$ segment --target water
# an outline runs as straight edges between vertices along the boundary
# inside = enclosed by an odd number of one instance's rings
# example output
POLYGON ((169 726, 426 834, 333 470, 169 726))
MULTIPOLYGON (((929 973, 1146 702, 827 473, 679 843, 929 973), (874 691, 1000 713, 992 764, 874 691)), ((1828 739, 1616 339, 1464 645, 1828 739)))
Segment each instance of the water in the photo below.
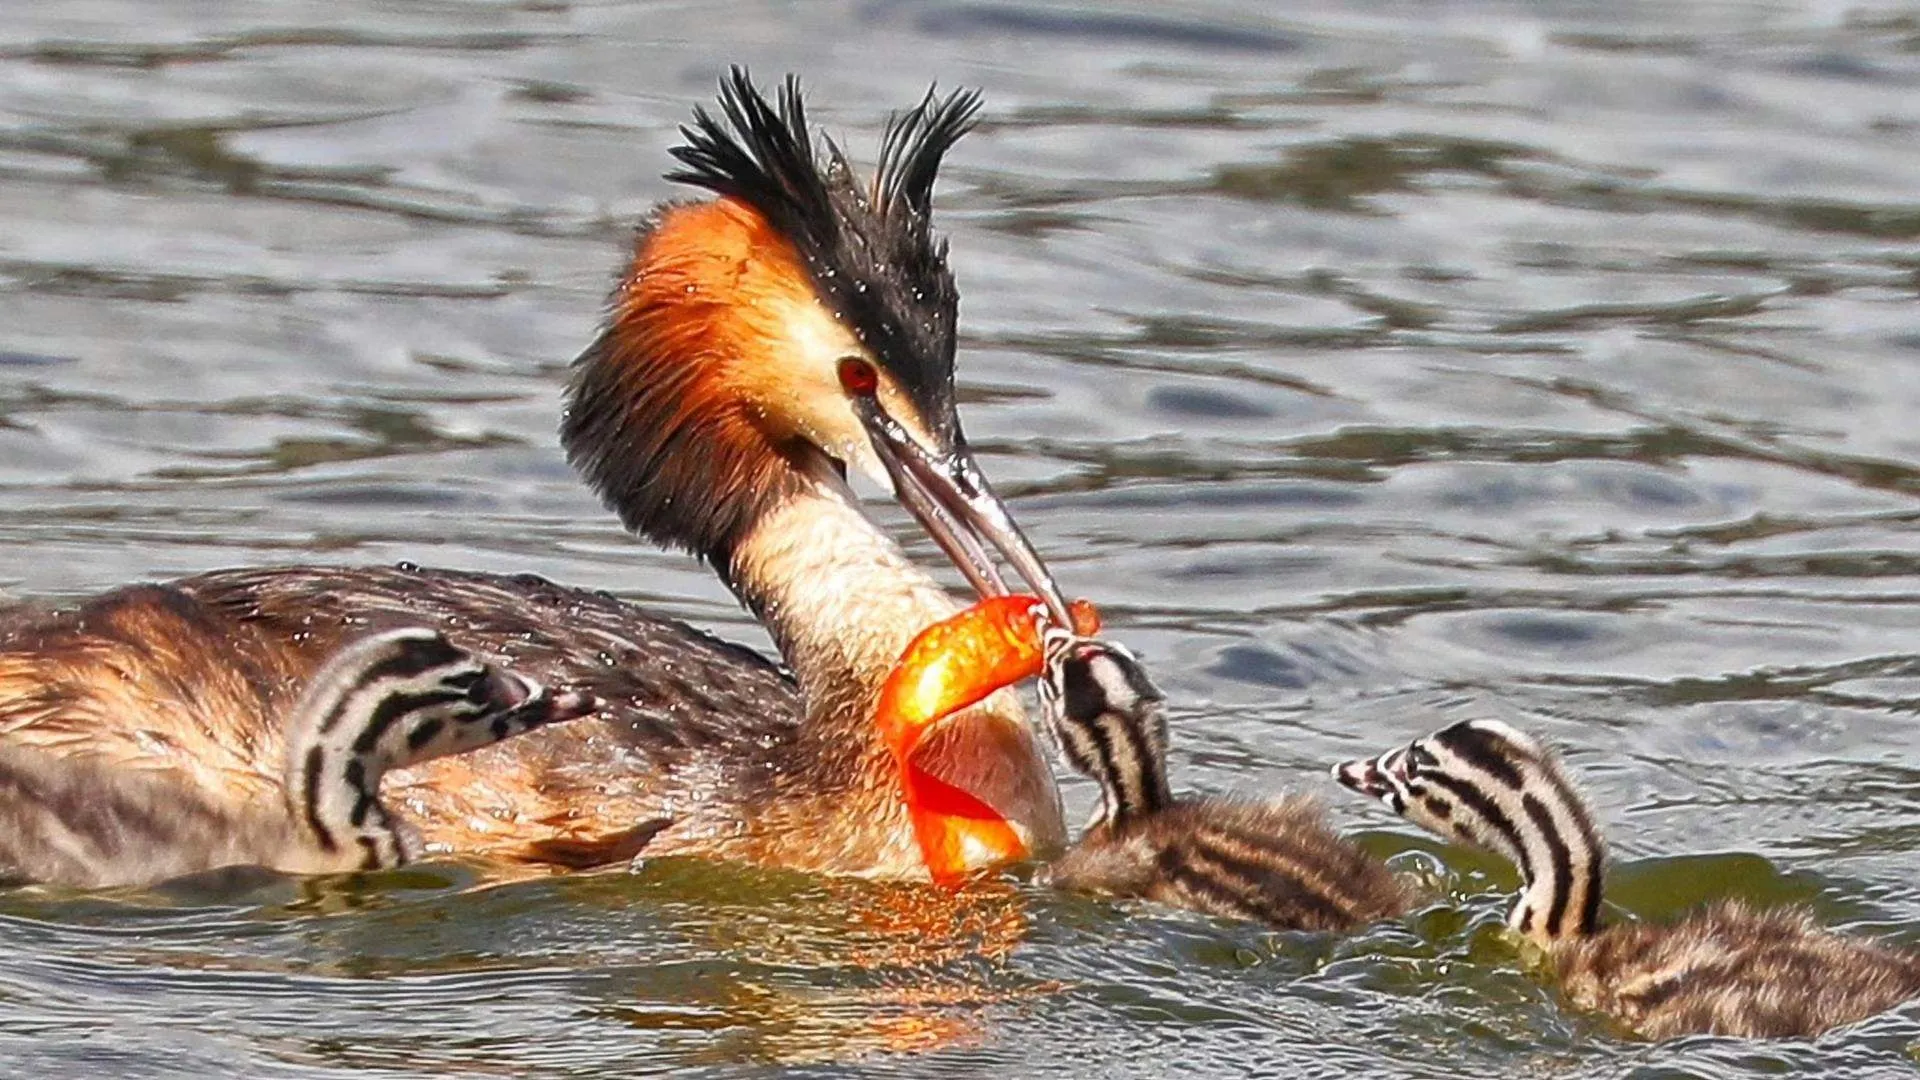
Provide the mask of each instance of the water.
POLYGON ((0 893, 0 1072, 18 1076, 885 1075, 1910 1076, 1920 1006, 1808 1044, 1638 1043, 1562 1009, 1493 930, 1511 877, 1484 860, 1446 855, 1321 780, 1325 764, 1472 715, 1501 716, 1565 744, 1616 845, 1618 903, 1657 918, 1714 895, 1811 902, 1830 923, 1920 943, 1920 823, 1911 737, 1920 705, 1920 328, 1920 19, 1876 4, 1394 3, 1359 6, 1178 3, 1087 10, 1015 3, 224 3, 98 1, 0 7, 0 570, 14 593, 48 598, 229 564, 331 560, 525 570, 634 597, 752 642, 765 639, 696 566, 628 539, 567 471, 552 435, 564 364, 588 338, 633 222, 658 198, 676 128, 730 60, 807 77, 816 113, 869 161, 880 122, 935 79, 985 88, 986 125, 958 149, 939 196, 963 291, 963 415, 986 464, 1071 591, 1092 594, 1174 697, 1179 784, 1204 790, 1323 790, 1337 819, 1447 892, 1419 916, 1340 941, 1052 896, 1023 884, 960 896, 663 860, 638 873, 505 881, 453 864, 375 878, 114 897, 0 893))

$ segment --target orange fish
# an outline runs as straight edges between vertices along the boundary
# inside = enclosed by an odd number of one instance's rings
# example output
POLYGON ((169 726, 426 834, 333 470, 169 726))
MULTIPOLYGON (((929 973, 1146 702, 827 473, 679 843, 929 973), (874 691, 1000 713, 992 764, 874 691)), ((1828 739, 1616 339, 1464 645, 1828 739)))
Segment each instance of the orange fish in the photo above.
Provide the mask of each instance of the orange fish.
MULTIPOLYGON (((951 885, 964 876, 968 866, 1017 862, 1029 855, 1028 848, 1006 820, 983 801, 923 770, 913 755, 923 736, 947 716, 974 704, 999 689, 1039 674, 1043 665, 1042 626, 1049 617, 1044 603, 1032 595, 1009 595, 987 599, 923 630, 909 643, 882 688, 876 713, 878 729, 900 768, 904 795, 926 865, 935 882, 951 885)), ((1101 620, 1090 603, 1076 600, 1072 606, 1076 633, 1097 634, 1101 620)))

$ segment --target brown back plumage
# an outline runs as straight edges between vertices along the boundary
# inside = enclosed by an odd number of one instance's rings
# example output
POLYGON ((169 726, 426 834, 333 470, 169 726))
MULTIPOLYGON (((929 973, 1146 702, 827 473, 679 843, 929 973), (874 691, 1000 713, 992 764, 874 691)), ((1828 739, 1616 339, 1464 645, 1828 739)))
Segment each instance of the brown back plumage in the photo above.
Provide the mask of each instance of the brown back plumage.
POLYGON ((1143 898, 1212 915, 1263 922, 1278 929, 1342 931, 1405 913, 1412 904, 1408 889, 1385 865, 1330 829, 1316 800, 1289 795, 1260 803, 1219 798, 1183 798, 1161 812, 1120 824, 1098 823, 1048 869, 1051 881, 1068 889, 1112 896, 1143 898))
POLYGON ((25 747, 0 746, 0 883, 17 884, 35 882, 85 888, 152 883, 218 867, 263 863, 260 853, 285 851, 297 845, 296 822, 271 800, 234 805, 170 772, 117 769, 103 760, 64 757, 25 747))
POLYGON ((1102 786, 1102 808, 1077 844, 1048 868, 1051 881, 1068 888, 1113 896, 1144 898, 1213 915, 1259 921, 1280 929, 1343 930, 1406 912, 1412 899, 1406 886, 1381 862, 1332 831, 1314 800, 1293 795, 1261 802, 1172 796, 1165 774, 1166 732, 1159 695, 1137 660, 1117 645, 1056 635, 1049 639, 1049 663, 1040 696, 1068 761, 1102 786))
MULTIPOLYGON (((631 857, 630 828, 667 813, 723 853, 753 859, 785 821, 778 791, 830 783, 795 770, 823 768, 823 755, 802 752, 801 699, 790 678, 756 654, 599 593, 555 585, 531 575, 509 576, 402 567, 287 567, 220 571, 164 585, 121 588, 64 611, 23 606, 0 611, 0 743, 119 770, 155 771, 176 777, 223 808, 279 799, 288 716, 323 663, 362 634, 422 624, 443 628, 463 649, 547 685, 579 687, 607 703, 600 714, 519 739, 414 767, 387 779, 392 799, 411 807, 426 843, 488 857, 585 865, 631 857), (742 837, 724 827, 743 821, 766 828, 742 837)), ((791 813, 822 817, 818 802, 802 802, 791 813)))
POLYGON ((1624 923, 1560 943, 1550 951, 1550 962, 1568 999, 1578 1006, 1607 1013, 1646 1038, 1662 1039, 1697 1033, 1756 1038, 1807 1037, 1875 1015, 1920 994, 1920 955, 1873 942, 1841 935, 1818 927, 1809 911, 1796 907, 1758 911, 1736 901, 1709 907, 1674 925, 1624 923))

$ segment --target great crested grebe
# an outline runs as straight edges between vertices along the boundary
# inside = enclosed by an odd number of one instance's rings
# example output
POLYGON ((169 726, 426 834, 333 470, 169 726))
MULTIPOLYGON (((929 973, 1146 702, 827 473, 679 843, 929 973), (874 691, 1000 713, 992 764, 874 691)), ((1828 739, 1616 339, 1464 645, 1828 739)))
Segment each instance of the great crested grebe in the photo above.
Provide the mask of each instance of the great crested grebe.
POLYGON ((1065 888, 1117 897, 1137 897, 1210 914, 1265 922, 1275 928, 1340 931, 1403 914, 1411 908, 1414 892, 1382 862, 1331 830, 1314 799, 1288 795, 1263 801, 1172 795, 1166 768, 1167 732, 1161 696, 1136 658, 1120 646, 1054 629, 1046 631, 1048 660, 1040 689, 1044 712, 1070 765, 1100 784, 1101 803, 1083 836, 1046 870, 1050 881, 1065 888))
POLYGON ((554 694, 512 673, 482 663, 431 629, 408 628, 372 635, 347 647, 318 671, 292 716, 280 799, 237 807, 210 798, 169 771, 133 770, 17 746, 0 747, 0 878, 81 887, 143 885, 226 866, 261 866, 300 874, 401 866, 419 853, 417 841, 380 798, 381 781, 388 771, 489 745, 538 728, 586 715, 598 704, 587 694, 554 694))
POLYGON ((1676 923, 1599 925, 1604 847, 1587 807, 1550 750, 1502 722, 1465 721, 1375 758, 1342 763, 1333 770, 1338 782, 1443 837, 1494 852, 1518 864, 1524 888, 1507 921, 1511 927, 1544 948, 1550 968, 1572 1004, 1608 1014, 1642 1036, 1659 1039, 1698 1033, 1757 1038, 1810 1036, 1866 1018, 1920 994, 1920 954, 1823 930, 1804 909, 1758 911, 1733 901, 1715 905, 1676 923))
MULTIPOLYGON (((889 125, 871 184, 862 185, 834 144, 815 145, 794 79, 769 103, 738 68, 721 85, 722 121, 698 108, 669 178, 716 194, 712 201, 664 203, 642 227, 604 328, 574 364, 560 435, 570 459, 625 524, 652 541, 701 556, 768 627, 791 675, 753 652, 599 594, 527 578, 412 567, 237 569, 111 592, 69 611, 16 610, 0 616, 0 743, 120 766, 170 769, 211 797, 241 803, 274 791, 285 740, 277 723, 321 661, 351 638, 393 626, 430 624, 482 658, 603 700, 600 716, 395 775, 389 785, 431 849, 580 866, 625 858, 638 824, 671 817, 651 848, 834 871, 905 877, 925 874, 894 760, 871 724, 876 693, 905 643, 958 605, 861 511, 843 476, 851 466, 889 487, 978 589, 1005 589, 990 552, 997 550, 1063 623, 1071 617, 1048 572, 975 466, 954 408, 956 287, 930 220, 932 187, 943 155, 974 123, 976 94, 930 95, 889 125)), ((923 768, 1002 817, 1022 850, 980 854, 984 864, 1057 848, 1065 837, 1055 783, 1014 696, 1001 693, 939 725, 918 754, 923 768)))

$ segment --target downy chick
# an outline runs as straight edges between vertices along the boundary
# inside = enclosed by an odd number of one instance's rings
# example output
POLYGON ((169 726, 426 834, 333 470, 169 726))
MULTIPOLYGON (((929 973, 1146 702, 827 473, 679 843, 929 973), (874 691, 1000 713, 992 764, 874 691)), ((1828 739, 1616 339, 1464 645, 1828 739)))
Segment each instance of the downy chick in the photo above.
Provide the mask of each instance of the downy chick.
POLYGON ((1599 924, 1605 846, 1586 805, 1550 749, 1501 721, 1465 721, 1375 758, 1345 762, 1333 768, 1338 782, 1442 837, 1503 856, 1517 864, 1525 884, 1507 923, 1542 947, 1566 997, 1578 1007, 1606 1013, 1646 1038, 1661 1039, 1697 1033, 1744 1037, 1805 1037, 1866 1018, 1920 993, 1920 955, 1821 929, 1802 908, 1758 911, 1737 902, 1720 903, 1673 924, 1599 924))
POLYGON ((1043 710, 1070 765, 1100 784, 1101 805, 1079 841, 1049 867, 1050 880, 1069 889, 1117 897, 1138 897, 1209 914, 1260 921, 1277 928, 1340 931, 1405 913, 1413 900, 1408 887, 1383 863, 1331 830, 1313 799, 1291 794, 1263 801, 1172 795, 1166 771, 1167 732, 1161 697, 1137 659, 1119 645, 1053 631, 1047 637, 1048 662, 1040 685, 1043 710))

